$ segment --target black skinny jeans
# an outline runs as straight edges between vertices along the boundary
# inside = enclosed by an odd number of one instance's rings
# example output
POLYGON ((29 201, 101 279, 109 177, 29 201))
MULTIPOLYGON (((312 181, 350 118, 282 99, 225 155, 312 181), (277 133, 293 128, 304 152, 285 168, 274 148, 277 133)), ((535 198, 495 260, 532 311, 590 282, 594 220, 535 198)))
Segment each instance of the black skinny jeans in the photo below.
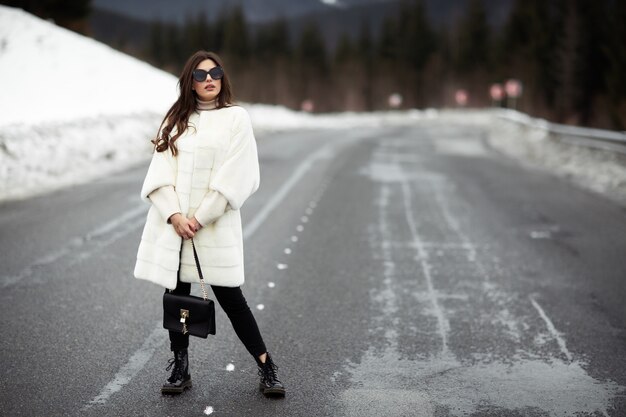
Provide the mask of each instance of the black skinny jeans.
MULTIPOLYGON (((210 285, 218 302, 229 318, 234 329, 237 335, 251 355, 256 358, 266 352, 266 348, 255 319, 248 305, 240 287, 230 287, 216 286, 210 285)), ((189 335, 184 335, 178 332, 169 331, 170 345, 172 351, 186 349, 189 344, 189 335)), ((178 280, 176 289, 171 292, 175 294, 189 295, 191 290, 191 284, 179 281, 178 280)))

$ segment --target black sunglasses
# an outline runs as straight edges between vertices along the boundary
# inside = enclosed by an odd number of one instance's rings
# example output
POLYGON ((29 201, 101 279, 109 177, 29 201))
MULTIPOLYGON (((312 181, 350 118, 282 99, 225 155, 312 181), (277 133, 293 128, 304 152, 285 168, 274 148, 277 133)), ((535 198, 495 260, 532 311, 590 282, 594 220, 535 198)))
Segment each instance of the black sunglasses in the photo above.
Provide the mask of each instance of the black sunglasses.
POLYGON ((193 70, 193 76, 194 80, 198 82, 202 82, 206 80, 207 74, 210 75, 213 80, 218 80, 224 77, 224 72, 222 67, 216 66, 207 71, 201 69, 197 69, 193 70))

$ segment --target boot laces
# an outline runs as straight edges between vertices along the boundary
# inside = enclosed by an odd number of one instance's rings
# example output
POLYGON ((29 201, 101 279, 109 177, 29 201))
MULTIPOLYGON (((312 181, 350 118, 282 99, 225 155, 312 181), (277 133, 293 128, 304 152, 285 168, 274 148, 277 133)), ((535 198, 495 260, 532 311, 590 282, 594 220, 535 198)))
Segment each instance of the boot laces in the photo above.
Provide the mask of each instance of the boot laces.
POLYGON ((265 363, 261 365, 258 372, 260 377, 269 382, 277 382, 278 380, 277 374, 278 366, 268 359, 265 363))
POLYGON ((175 381, 181 379, 182 379, 183 374, 183 370, 182 361, 177 361, 176 358, 170 358, 168 362, 168 366, 166 367, 166 371, 168 371, 173 368, 172 373, 169 379, 171 381, 175 381))

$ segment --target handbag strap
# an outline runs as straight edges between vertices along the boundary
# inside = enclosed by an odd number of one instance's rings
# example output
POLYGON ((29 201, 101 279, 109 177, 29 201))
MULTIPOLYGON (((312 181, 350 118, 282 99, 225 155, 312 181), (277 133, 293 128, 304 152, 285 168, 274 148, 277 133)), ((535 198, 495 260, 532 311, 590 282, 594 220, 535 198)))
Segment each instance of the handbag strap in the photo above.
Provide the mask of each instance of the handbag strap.
POLYGON ((200 280, 200 282, 204 300, 208 300, 208 294, 206 290, 203 275, 200 264, 197 252, 195 246, 193 238, 191 240, 195 262, 199 276, 200 280))

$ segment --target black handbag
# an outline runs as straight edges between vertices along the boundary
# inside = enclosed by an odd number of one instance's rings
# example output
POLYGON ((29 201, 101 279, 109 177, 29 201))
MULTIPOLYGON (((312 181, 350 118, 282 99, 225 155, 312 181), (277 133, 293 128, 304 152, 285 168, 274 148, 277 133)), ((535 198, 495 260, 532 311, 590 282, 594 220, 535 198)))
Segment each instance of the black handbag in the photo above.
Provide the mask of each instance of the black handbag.
POLYGON ((191 295, 182 295, 165 292, 163 296, 163 308, 164 312, 163 327, 169 330, 203 338, 207 338, 208 334, 215 335, 216 331, 215 326, 215 306, 213 301, 209 299, 207 293, 200 264, 193 240, 191 239, 194 257, 200 280, 203 296, 203 298, 191 295))

